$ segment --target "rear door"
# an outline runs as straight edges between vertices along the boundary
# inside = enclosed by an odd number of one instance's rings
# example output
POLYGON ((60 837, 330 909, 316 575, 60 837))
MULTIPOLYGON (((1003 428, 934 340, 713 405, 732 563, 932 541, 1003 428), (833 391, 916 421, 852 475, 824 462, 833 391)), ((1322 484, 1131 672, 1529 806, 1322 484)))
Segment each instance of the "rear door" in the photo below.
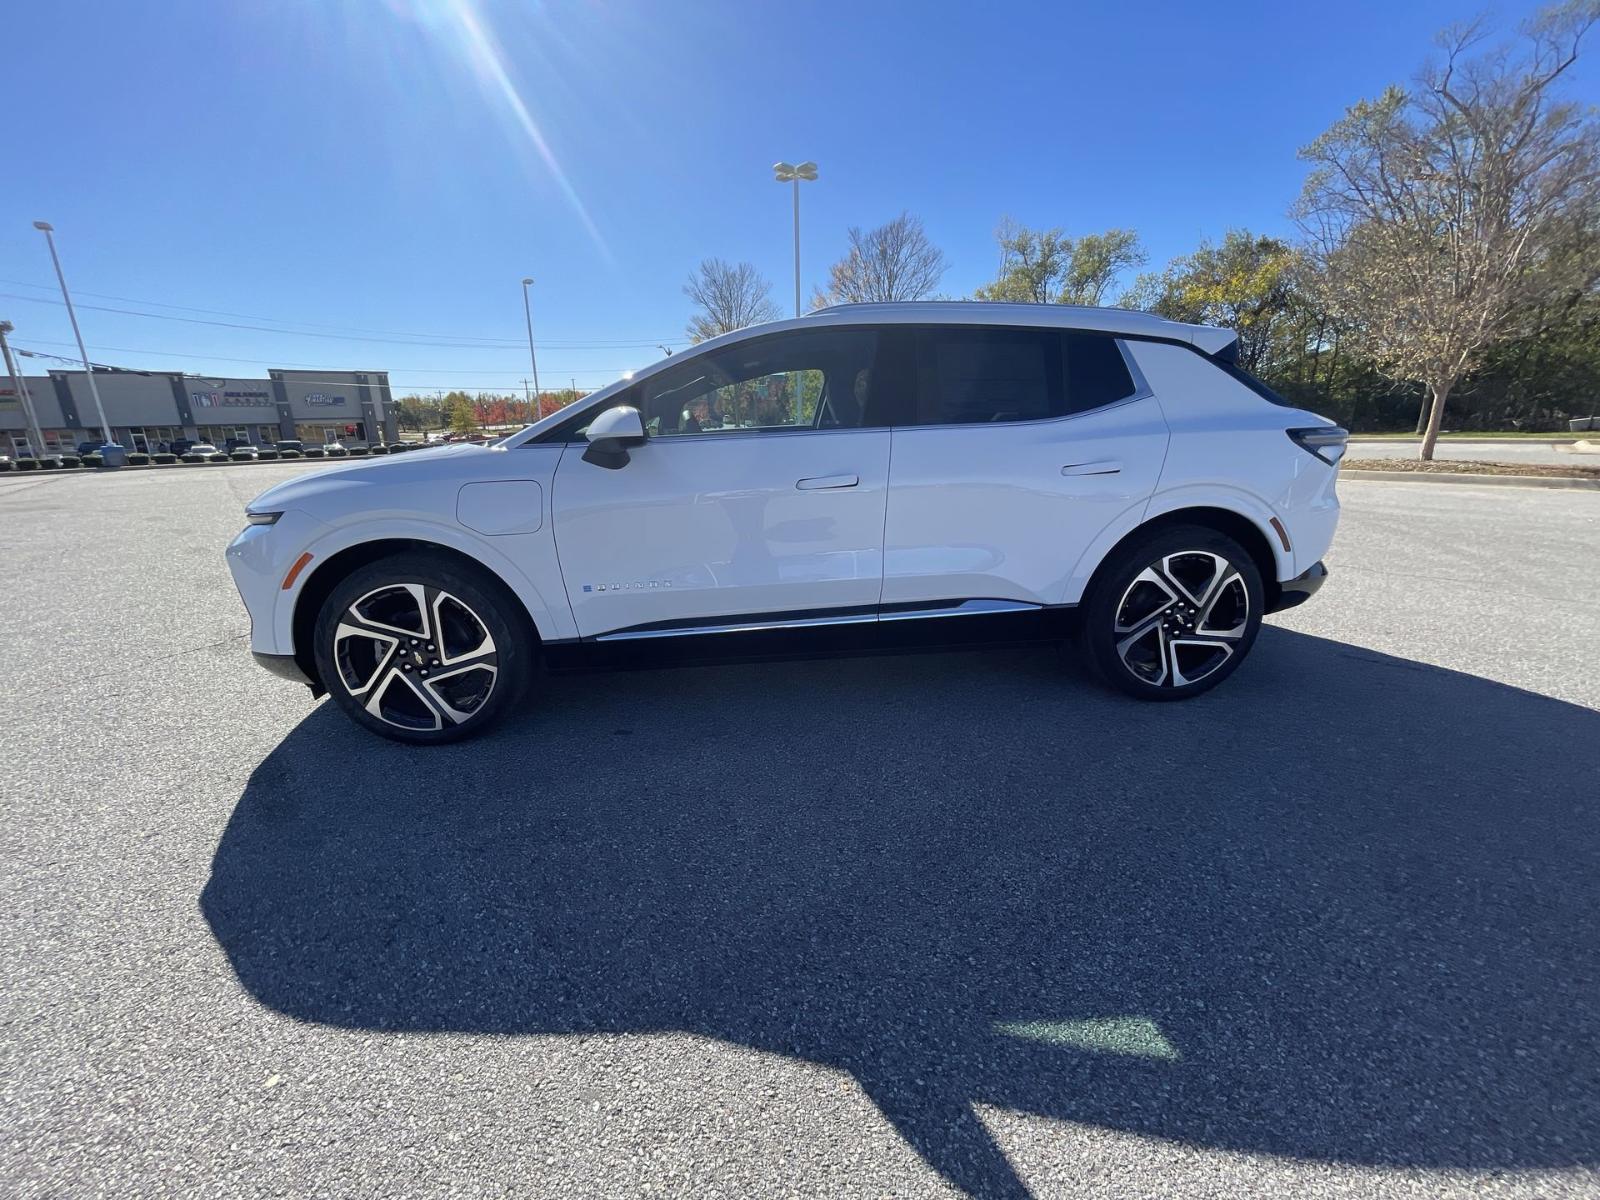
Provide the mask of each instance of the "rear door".
POLYGON ((932 325, 917 330, 917 394, 914 420, 895 427, 885 537, 884 616, 963 601, 999 601, 1019 605, 1049 605, 1063 602, 1069 574, 1097 534, 1130 509, 1146 503, 1159 477, 1169 432, 1159 406, 1116 338, 1105 335, 1032 328, 932 325))

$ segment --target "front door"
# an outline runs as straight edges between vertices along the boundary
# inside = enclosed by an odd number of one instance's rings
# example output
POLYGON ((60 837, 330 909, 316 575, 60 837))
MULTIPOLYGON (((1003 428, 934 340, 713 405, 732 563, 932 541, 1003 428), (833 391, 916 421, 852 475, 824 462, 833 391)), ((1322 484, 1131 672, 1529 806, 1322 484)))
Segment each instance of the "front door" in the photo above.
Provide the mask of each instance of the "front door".
POLYGON ((771 335, 691 358, 641 382, 618 399, 639 408, 651 437, 617 469, 586 462, 580 435, 565 448, 554 482, 552 504, 556 543, 568 597, 582 637, 650 636, 748 625, 874 620, 881 587, 890 432, 872 425, 871 381, 877 338, 871 331, 823 329, 771 335))

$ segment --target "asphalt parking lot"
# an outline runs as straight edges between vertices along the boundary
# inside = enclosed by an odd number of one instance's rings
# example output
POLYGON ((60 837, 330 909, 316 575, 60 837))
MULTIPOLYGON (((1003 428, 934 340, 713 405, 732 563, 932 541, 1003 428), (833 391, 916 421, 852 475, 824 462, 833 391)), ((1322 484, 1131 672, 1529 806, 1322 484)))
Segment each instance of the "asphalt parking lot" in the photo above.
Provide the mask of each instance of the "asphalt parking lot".
POLYGON ((1527 489, 1349 482, 1329 586, 1307 607, 1273 618, 1250 663, 1217 692, 1185 705, 1142 705, 1101 690, 1037 649, 735 665, 549 678, 526 713, 486 740, 428 751, 385 744, 253 665, 221 552, 251 495, 305 466, 0 478, 4 682, 0 1192, 13 1196, 503 1195, 1596 1196, 1600 1174, 1600 495, 1527 489))

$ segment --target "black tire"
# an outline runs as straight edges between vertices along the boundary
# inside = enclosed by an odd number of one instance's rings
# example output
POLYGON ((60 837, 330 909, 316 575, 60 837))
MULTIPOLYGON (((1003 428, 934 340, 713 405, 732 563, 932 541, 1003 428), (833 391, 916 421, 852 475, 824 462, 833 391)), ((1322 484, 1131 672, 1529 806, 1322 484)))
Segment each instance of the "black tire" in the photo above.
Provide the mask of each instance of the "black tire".
POLYGON ((382 736, 410 744, 439 744, 475 736, 491 727, 519 700, 531 670, 535 647, 519 602, 496 577, 445 555, 421 551, 391 556, 358 569, 332 589, 315 622, 313 651, 319 675, 330 696, 355 722, 382 736), (420 589, 431 614, 423 619, 414 589, 420 589), (341 627, 372 629, 370 636, 339 633, 341 627), (349 615, 360 601, 356 621, 349 615))
POLYGON ((1136 698, 1160 701, 1183 700, 1210 690, 1239 668, 1258 636, 1264 606, 1263 583, 1255 560, 1233 539, 1204 526, 1171 526, 1132 540, 1117 549, 1096 574, 1080 606, 1078 636, 1080 651, 1104 682, 1136 698))

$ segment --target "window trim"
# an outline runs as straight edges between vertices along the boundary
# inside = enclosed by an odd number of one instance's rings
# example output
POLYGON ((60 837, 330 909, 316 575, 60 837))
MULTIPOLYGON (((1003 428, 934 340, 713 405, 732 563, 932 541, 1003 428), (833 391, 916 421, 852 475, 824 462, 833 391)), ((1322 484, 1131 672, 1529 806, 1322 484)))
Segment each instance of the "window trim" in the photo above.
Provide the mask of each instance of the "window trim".
MULTIPOLYGON (((961 429, 1026 425, 1038 426, 1060 421, 1068 421, 1153 397, 1155 394, 1126 344, 1136 342, 1175 346, 1194 354, 1261 395, 1257 389, 1227 370, 1220 352, 1215 356, 1187 339, 1153 333, 1126 333, 1069 326, 950 323, 942 322, 864 322, 859 325, 832 325, 828 327, 867 329, 882 333, 895 330, 913 332, 925 328, 945 327, 1038 330, 1092 337, 1108 337, 1117 342, 1138 388, 1133 395, 1110 404, 1059 416, 1012 422, 988 422, 936 425, 896 423, 856 427, 863 430, 899 429, 961 429)), ((616 403, 626 403, 625 397, 642 383, 642 379, 634 381, 610 398, 596 401, 538 437, 521 442, 516 448, 536 446, 584 444, 583 440, 571 437, 571 431, 588 423, 595 414, 616 403)), ((1298 407, 1275 394, 1261 397, 1284 407, 1298 407)), ((703 435, 673 435, 677 437, 697 437, 703 435)), ((842 432, 838 430, 814 430, 818 432, 842 432)), ((665 369, 668 363, 653 364, 665 369)), ((1263 390, 1267 386, 1255 381, 1263 390)))

